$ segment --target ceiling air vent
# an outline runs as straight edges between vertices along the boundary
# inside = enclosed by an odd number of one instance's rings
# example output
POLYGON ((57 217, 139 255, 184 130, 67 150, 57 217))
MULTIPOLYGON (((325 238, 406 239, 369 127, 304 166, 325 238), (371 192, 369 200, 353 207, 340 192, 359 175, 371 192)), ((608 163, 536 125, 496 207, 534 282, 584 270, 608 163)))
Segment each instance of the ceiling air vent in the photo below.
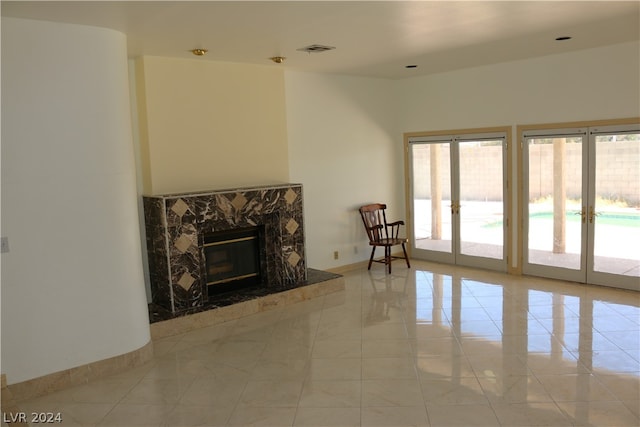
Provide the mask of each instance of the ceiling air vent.
POLYGON ((313 44, 296 50, 301 51, 309 53, 318 53, 336 49, 332 46, 321 45, 317 44, 313 44))

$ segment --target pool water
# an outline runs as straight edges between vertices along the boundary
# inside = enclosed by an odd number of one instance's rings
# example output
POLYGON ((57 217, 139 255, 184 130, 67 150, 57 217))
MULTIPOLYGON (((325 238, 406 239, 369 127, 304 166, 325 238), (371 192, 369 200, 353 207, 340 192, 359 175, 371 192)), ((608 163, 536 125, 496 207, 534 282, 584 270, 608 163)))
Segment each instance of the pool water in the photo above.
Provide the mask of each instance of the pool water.
MULTIPOLYGON (((607 213, 602 213, 597 216, 597 223, 601 225, 611 225, 628 228, 640 228, 640 213, 636 214, 630 213, 616 213, 611 212, 607 213)), ((529 219, 548 220, 553 220, 553 212, 537 212, 529 215, 529 219)), ((581 219, 581 215, 570 212, 566 214, 566 222, 579 222, 581 219)), ((495 221, 484 224, 483 228, 501 227, 504 223, 501 221, 495 221)))

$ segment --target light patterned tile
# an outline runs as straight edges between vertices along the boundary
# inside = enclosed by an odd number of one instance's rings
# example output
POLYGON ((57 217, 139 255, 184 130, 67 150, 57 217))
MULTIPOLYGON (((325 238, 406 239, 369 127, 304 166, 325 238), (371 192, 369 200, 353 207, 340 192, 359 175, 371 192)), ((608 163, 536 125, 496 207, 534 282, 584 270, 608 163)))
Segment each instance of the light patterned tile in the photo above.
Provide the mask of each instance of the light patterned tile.
POLYGON ((622 401, 635 401, 640 408, 640 376, 636 375, 617 375, 607 374, 605 375, 596 375, 597 380, 616 396, 616 398, 622 401))
POLYGON ((475 404, 447 406, 436 404, 427 404, 427 412, 432 426, 481 427, 494 427, 500 425, 495 413, 491 406, 487 405, 479 405, 475 404))
POLYGON ((468 377, 475 378, 476 374, 465 356, 453 356, 445 354, 440 356, 420 357, 416 359, 417 370, 419 378, 426 380, 432 380, 452 378, 459 378, 468 377))
POLYGON ((255 365, 251 372, 251 379, 256 380, 303 380, 307 375, 309 363, 306 359, 284 360, 266 360, 260 359, 255 365))
POLYGON ((207 377, 203 377, 195 380, 183 394, 179 402, 180 405, 191 405, 206 406, 225 407, 234 406, 239 402, 240 397, 246 386, 247 381, 242 382, 232 381, 217 381, 207 377))
POLYGON ((531 375, 527 376, 491 377, 481 377, 479 380, 485 395, 490 402, 503 403, 551 402, 553 401, 552 397, 545 389, 535 376, 531 375))
POLYGON ((164 425, 168 427, 181 426, 187 427, 192 426, 223 426, 227 425, 227 421, 234 409, 234 406, 220 406, 177 404, 167 416, 164 425))
POLYGON ((541 426, 568 427, 574 425, 572 421, 558 408, 555 403, 515 403, 507 404, 502 403, 492 405, 501 425, 510 426, 541 426))
POLYGON ((241 406, 260 407, 296 407, 300 398, 300 394, 302 389, 302 381, 282 380, 249 380, 241 396, 240 401, 241 406))
POLYGON ((446 380, 422 380, 420 383, 422 390, 424 401, 431 404, 450 405, 473 404, 485 404, 489 403, 481 388, 480 384, 476 378, 453 378, 446 380))
POLYGON ((132 404, 176 404, 195 379, 193 376, 185 376, 179 378, 169 379, 151 378, 142 380, 132 388, 130 392, 122 398, 122 402, 132 404))
POLYGON ((630 410, 621 402, 611 401, 613 402, 561 402, 557 404, 571 422, 573 426, 588 427, 598 426, 607 427, 613 426, 620 427, 637 427, 640 423, 640 418, 630 410))
POLYGON ((362 379, 408 379, 417 380, 417 373, 415 361, 413 358, 367 358, 362 360, 362 379))
POLYGON ((321 380, 360 380, 362 376, 362 368, 363 360, 359 358, 347 358, 336 360, 333 358, 314 358, 309 362, 308 377, 310 381, 321 380))
POLYGON ((399 339, 401 340, 381 340, 377 341, 373 340, 362 341, 362 352, 363 358, 395 358, 412 357, 412 348, 409 340, 399 339))
POLYGON ((581 374, 577 375, 570 374, 566 375, 538 375, 536 376, 546 390, 556 402, 576 401, 581 402, 604 401, 613 401, 617 399, 597 378, 589 374, 581 374))
POLYGON ((362 343, 357 340, 322 340, 320 341, 316 341, 313 347, 311 358, 361 358, 362 354, 362 343))
POLYGON ((411 407, 366 407, 362 408, 362 426, 387 426, 401 427, 408 426, 426 427, 430 426, 425 405, 411 407))
POLYGON ((114 376, 17 403, 21 410, 48 411, 63 407, 67 413, 66 425, 158 426, 227 425, 374 426, 378 425, 461 426, 639 426, 640 372, 639 323, 630 317, 640 312, 637 301, 617 291, 604 288, 592 289, 574 283, 499 274, 414 260, 410 269, 395 263, 393 277, 386 278, 383 268, 374 271, 372 276, 403 297, 389 317, 376 317, 371 278, 365 267, 344 273, 345 290, 249 316, 247 306, 241 304, 225 307, 225 322, 154 341, 155 355, 151 363, 114 376))
POLYGON ((295 417, 296 407, 252 407, 240 406, 235 409, 226 425, 233 426, 291 426, 295 417))
POLYGON ((424 403, 422 397, 420 386, 417 380, 382 379, 384 380, 362 380, 362 407, 399 406, 417 406, 424 403))
POLYGON ((127 404, 123 403, 117 405, 112 411, 108 413, 104 419, 99 422, 98 426, 122 427, 125 426, 164 426, 167 418, 175 405, 151 404, 127 404))
POLYGON ((361 397, 361 381, 347 380, 313 380, 305 382, 299 404, 300 407, 354 407, 356 408, 360 407, 361 397))
POLYGON ((359 427, 367 424, 361 424, 360 408, 354 408, 334 407, 330 408, 299 407, 297 411, 293 426, 296 427, 359 427))

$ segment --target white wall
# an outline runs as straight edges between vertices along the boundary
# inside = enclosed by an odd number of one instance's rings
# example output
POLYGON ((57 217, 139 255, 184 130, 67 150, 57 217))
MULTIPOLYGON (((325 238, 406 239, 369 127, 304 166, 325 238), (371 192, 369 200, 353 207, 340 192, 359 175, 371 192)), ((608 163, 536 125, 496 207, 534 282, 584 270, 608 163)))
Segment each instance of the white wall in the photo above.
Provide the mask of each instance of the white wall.
POLYGON ((360 205, 372 202, 383 202, 389 205, 389 219, 399 219, 404 211, 402 156, 402 137, 395 129, 395 106, 392 82, 386 80, 316 74, 290 71, 285 74, 290 180, 304 184, 306 246, 308 267, 326 269, 353 263, 368 259, 370 249, 357 209, 360 205), (332 253, 337 250, 340 255, 335 261, 332 253))
POLYGON ((2 18, 2 235, 9 238, 10 252, 2 254, 2 370, 11 384, 133 351, 147 344, 150 338, 141 260, 128 86, 125 35, 114 31, 90 27, 6 18, 2 18))
POLYGON ((533 124, 636 117, 640 114, 640 43, 626 43, 611 46, 469 69, 399 81, 396 85, 400 102, 398 106, 399 129, 403 132, 456 129, 510 125, 533 124))

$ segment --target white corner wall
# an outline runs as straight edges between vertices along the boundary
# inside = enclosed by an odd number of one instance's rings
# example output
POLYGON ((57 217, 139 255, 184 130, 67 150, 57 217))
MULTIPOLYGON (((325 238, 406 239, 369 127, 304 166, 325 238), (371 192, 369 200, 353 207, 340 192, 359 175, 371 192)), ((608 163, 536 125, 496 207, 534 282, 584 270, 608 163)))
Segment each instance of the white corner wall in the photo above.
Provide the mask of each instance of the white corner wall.
POLYGON ((114 31, 90 27, 7 18, 2 18, 2 235, 9 238, 10 253, 2 253, 2 370, 11 384, 134 351, 150 342, 149 326, 142 269, 136 195, 136 177, 132 143, 125 35, 114 31))
POLYGON ((400 219, 404 211, 402 143, 401 135, 395 131, 395 105, 391 81, 386 80, 286 71, 285 78, 290 180, 304 184, 306 249, 308 267, 327 269, 367 260, 371 251, 357 209, 360 205, 373 202, 387 203, 389 207, 389 219, 400 219), (334 260, 333 251, 339 251, 339 260, 334 260))

